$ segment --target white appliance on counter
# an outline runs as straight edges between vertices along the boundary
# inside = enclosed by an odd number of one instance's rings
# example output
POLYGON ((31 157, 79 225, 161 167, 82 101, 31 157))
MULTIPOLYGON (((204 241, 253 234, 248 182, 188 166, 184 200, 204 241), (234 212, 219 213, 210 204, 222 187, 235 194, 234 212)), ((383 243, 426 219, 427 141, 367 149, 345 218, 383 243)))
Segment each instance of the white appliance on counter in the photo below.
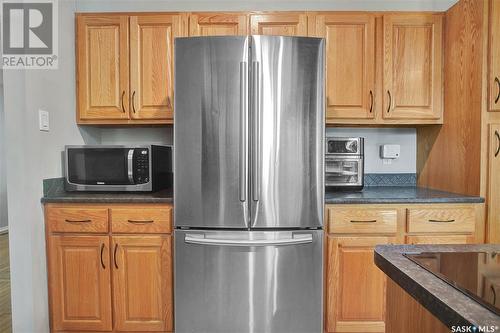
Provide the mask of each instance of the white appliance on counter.
POLYGON ((175 86, 174 173, 175 267, 175 332, 180 333, 194 332, 215 333, 319 333, 323 331, 323 248, 324 156, 324 40, 317 38, 266 36, 208 37, 178 38, 175 42, 175 86))

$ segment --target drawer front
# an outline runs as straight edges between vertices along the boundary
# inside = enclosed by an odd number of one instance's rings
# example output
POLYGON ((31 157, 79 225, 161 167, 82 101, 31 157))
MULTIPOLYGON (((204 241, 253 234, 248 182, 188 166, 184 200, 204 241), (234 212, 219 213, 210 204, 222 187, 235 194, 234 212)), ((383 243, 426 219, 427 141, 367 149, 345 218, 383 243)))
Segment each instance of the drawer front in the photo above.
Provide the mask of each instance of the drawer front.
POLYGON ((70 207, 51 207, 46 209, 46 219, 49 232, 60 232, 93 233, 104 233, 108 232, 108 208, 102 208, 70 207))
POLYGON ((441 207, 443 208, 419 209, 407 209, 407 231, 411 233, 439 233, 443 232, 460 233, 473 233, 475 230, 475 211, 473 207, 451 208, 441 207))
POLYGON ((406 236, 406 243, 414 245, 423 244, 471 244, 475 242, 475 237, 472 235, 427 235, 423 236, 406 236))
POLYGON ((170 233, 172 229, 172 207, 168 207, 162 208, 158 207, 152 208, 139 207, 135 208, 111 208, 111 227, 113 233, 170 233))
POLYGON ((328 229, 330 233, 364 233, 368 234, 375 233, 396 233, 397 227, 397 215, 398 213, 396 209, 388 209, 358 208, 354 209, 336 208, 328 208, 328 214, 329 218, 328 225, 328 229))

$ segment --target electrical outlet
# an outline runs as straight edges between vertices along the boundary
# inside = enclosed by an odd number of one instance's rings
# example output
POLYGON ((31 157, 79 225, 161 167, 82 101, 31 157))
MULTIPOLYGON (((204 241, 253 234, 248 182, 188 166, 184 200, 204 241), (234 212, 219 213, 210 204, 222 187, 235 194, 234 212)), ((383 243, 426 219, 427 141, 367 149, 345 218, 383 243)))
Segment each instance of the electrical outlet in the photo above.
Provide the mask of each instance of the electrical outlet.
POLYGON ((39 127, 40 131, 44 131, 47 132, 50 130, 49 121, 49 112, 41 109, 39 109, 39 127))

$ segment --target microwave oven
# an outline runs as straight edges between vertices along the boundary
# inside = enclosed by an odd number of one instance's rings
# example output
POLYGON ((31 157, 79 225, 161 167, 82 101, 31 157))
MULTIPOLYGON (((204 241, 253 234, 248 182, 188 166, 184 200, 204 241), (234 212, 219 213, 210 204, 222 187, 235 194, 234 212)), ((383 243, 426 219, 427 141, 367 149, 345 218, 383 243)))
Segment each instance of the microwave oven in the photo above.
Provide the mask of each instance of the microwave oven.
POLYGON ((135 192, 150 192, 172 187, 173 180, 172 165, 172 146, 148 145, 129 146, 121 145, 67 145, 65 149, 65 190, 70 191, 112 191, 135 192))

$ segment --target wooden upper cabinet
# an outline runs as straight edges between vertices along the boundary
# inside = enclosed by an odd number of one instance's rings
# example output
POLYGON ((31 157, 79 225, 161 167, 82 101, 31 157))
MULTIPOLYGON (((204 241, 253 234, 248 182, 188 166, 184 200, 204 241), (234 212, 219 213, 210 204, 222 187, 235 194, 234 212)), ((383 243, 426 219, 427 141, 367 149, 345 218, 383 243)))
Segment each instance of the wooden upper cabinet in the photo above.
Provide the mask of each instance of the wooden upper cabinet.
POLYGON ((327 106, 326 119, 345 118, 373 118, 375 113, 374 105, 375 101, 375 16, 370 14, 350 14, 335 13, 331 14, 318 14, 309 17, 309 35, 326 38, 326 94, 327 106))
POLYGON ((160 236, 112 236, 114 253, 113 272, 114 306, 115 314, 115 330, 120 331, 173 331, 172 280, 171 235, 162 235, 160 236))
POLYGON ((253 35, 271 35, 294 36, 308 36, 307 25, 307 15, 304 13, 282 12, 284 13, 264 14, 250 14, 250 33, 253 35))
POLYGON ((377 268, 373 260, 373 252, 375 245, 392 243, 396 238, 388 237, 333 237, 329 235, 327 239, 327 282, 326 305, 326 332, 385 332, 385 300, 386 278, 384 273, 377 268))
POLYGON ((383 50, 383 117, 393 119, 434 119, 438 120, 442 118, 443 100, 443 83, 442 79, 443 61, 442 33, 443 25, 443 18, 441 14, 390 14, 383 16, 383 31, 384 35, 383 50))
POLYGON ((500 243, 500 164, 500 124, 490 124, 489 135, 489 142, 488 171, 489 176, 488 193, 487 197, 488 199, 488 221, 487 225, 488 229, 486 234, 488 235, 487 243, 500 243))
POLYGON ((130 91, 131 95, 130 102, 131 118, 136 119, 173 119, 173 72, 174 56, 173 47, 175 38, 183 35, 182 19, 180 15, 173 14, 130 16, 130 91))
POLYGON ((248 35, 248 16, 243 13, 192 13, 189 17, 189 36, 213 36, 236 35, 248 35))
POLYGON ((489 85, 489 111, 500 111, 500 0, 490 0, 489 39, 489 85))
POLYGON ((49 243, 47 256, 49 259, 48 274, 51 309, 51 324, 54 331, 86 330, 99 331, 112 331, 111 283, 110 279, 109 240, 108 236, 49 236, 49 243))
POLYGON ((76 38, 77 72, 78 120, 105 119, 109 120, 116 119, 129 119, 129 114, 126 108, 128 104, 129 92, 128 33, 128 17, 115 15, 101 15, 97 16, 77 16, 77 34, 76 38))

